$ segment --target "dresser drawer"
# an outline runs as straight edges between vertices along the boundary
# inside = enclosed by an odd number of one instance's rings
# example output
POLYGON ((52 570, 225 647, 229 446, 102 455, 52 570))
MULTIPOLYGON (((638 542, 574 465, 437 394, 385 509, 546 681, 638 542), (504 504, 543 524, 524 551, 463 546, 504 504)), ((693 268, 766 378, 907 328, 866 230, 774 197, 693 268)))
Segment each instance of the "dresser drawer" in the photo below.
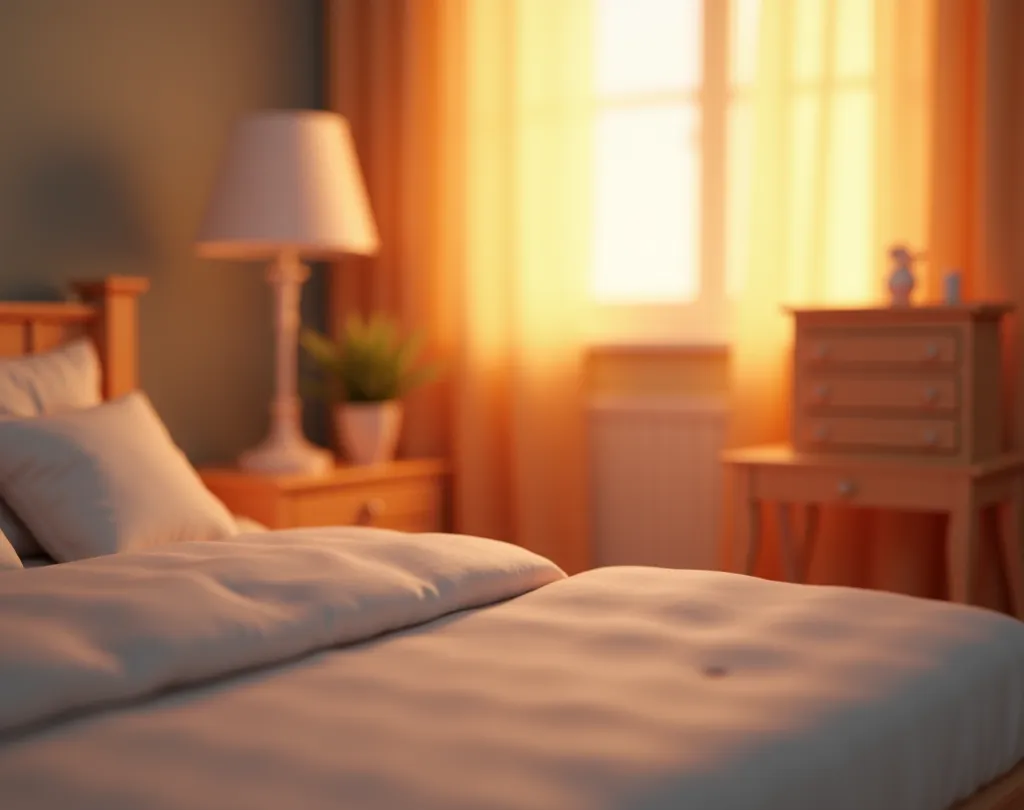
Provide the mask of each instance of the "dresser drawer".
POLYGON ((361 487, 349 487, 342 491, 327 490, 293 493, 289 499, 289 524, 298 527, 337 525, 361 525, 404 530, 437 530, 440 516, 440 496, 438 483, 431 479, 415 479, 402 481, 381 482, 361 487))
POLYGON ((916 379, 870 376, 851 376, 832 378, 808 375, 799 382, 799 403, 804 410, 819 413, 831 410, 880 410, 920 412, 954 411, 959 405, 957 380, 952 376, 924 377, 916 379))
POLYGON ((956 453, 958 449, 957 423, 953 420, 935 419, 905 419, 810 417, 804 419, 798 430, 798 446, 803 450, 817 453, 841 451, 883 451, 920 454, 939 455, 956 453))
POLYGON ((798 362, 809 369, 864 368, 902 368, 925 369, 933 367, 951 367, 959 361, 959 343, 957 333, 952 330, 919 330, 900 332, 888 332, 876 330, 820 330, 807 330, 798 342, 798 362))

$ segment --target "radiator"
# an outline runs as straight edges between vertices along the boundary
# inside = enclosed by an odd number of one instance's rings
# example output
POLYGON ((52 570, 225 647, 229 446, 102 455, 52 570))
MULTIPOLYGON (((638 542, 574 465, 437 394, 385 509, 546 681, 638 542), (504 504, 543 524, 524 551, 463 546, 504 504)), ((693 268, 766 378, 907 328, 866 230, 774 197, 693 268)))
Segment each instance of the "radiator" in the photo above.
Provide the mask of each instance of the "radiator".
POLYGON ((596 398, 589 403, 592 527, 595 565, 642 565, 677 568, 718 568, 718 541, 722 495, 722 473, 720 454, 725 442, 729 411, 725 401, 687 398, 630 398, 596 398))

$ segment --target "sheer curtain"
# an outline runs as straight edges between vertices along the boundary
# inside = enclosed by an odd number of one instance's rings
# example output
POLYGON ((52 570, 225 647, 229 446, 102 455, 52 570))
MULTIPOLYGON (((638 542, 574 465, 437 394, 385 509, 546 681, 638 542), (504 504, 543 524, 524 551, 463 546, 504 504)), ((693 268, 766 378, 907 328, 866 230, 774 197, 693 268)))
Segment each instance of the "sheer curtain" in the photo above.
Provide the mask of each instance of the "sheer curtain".
POLYGON ((351 118, 367 166, 368 184, 386 250, 369 268, 351 262, 336 269, 334 312, 377 306, 398 312, 407 324, 428 331, 431 348, 448 366, 445 383, 411 400, 404 449, 411 454, 444 453, 453 463, 453 513, 455 530, 513 541, 552 558, 571 572, 587 566, 588 546, 583 372, 590 207, 591 25, 589 0, 334 0, 328 4, 330 105, 351 118))
MULTIPOLYGON (((885 248, 898 240, 920 249, 928 249, 932 160, 934 0, 762 0, 754 97, 754 148, 750 238, 746 278, 738 299, 731 373, 735 418, 732 439, 736 445, 787 440, 792 326, 783 305, 828 306, 884 301, 885 248)), ((904 518, 880 517, 862 511, 834 509, 823 512, 820 544, 811 573, 815 581, 860 585, 871 579, 870 535, 877 535, 881 522, 898 520, 904 537, 911 528, 904 518)), ((777 546, 770 542, 761 573, 778 576, 777 546)))

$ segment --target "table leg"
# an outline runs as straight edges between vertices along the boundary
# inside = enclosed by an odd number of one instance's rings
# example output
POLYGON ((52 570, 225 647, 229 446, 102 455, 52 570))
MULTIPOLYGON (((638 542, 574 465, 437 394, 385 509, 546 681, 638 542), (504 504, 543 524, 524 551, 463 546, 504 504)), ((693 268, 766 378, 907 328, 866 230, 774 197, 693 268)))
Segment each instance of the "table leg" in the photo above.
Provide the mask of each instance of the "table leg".
POLYGON ((950 511, 946 555, 950 600, 961 604, 973 604, 980 517, 978 505, 972 487, 968 487, 968 491, 950 511))
POLYGON ((804 536, 800 556, 799 568, 800 582, 808 582, 810 568, 817 542, 820 522, 820 506, 816 504, 810 504, 806 506, 805 517, 804 536))
POLYGON ((999 539, 1011 600, 1011 609, 1017 618, 1024 620, 1024 540, 1022 536, 1024 513, 1024 480, 1014 480, 1010 494, 1001 509, 1001 524, 999 534, 999 539))
POLYGON ((779 534, 780 553, 783 573, 786 580, 790 582, 799 582, 799 566, 793 522, 793 508, 791 503, 778 503, 777 508, 777 514, 779 534))
POLYGON ((805 511, 804 533, 797 541, 794 520, 794 510, 791 503, 779 503, 777 512, 783 572, 788 581, 802 583, 807 581, 811 559, 816 542, 820 516, 820 508, 818 504, 807 504, 805 511))
POLYGON ((734 500, 733 570, 751 576, 754 572, 760 548, 761 528, 760 503, 753 497, 750 482, 751 471, 740 468, 735 475, 734 484, 735 491, 734 500))

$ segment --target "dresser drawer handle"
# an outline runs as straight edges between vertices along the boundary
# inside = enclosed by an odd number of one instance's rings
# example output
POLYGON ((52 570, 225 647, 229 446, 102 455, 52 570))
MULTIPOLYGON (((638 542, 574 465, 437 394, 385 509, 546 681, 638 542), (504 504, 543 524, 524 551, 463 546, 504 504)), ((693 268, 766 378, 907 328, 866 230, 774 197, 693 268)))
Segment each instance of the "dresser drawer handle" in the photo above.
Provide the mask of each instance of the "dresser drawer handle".
POLYGON ((934 360, 938 359, 939 355, 939 349, 937 345, 933 344, 928 344, 925 349, 924 354, 926 360, 934 360))
POLYGON ((826 384, 821 384, 815 387, 813 394, 815 402, 822 403, 827 402, 831 394, 830 387, 826 384))
POLYGON ((926 404, 932 405, 937 403, 939 399, 940 393, 938 389, 934 387, 927 387, 924 392, 924 400, 926 404))
POLYGON ((938 431, 934 430, 927 430, 924 435, 924 442, 927 447, 936 447, 939 443, 940 437, 938 431))
POLYGON ((830 351, 829 345, 824 343, 816 346, 812 354, 813 359, 817 361, 822 361, 828 358, 830 351))
POLYGON ((370 526, 385 512, 385 504, 382 498, 373 498, 364 502, 360 507, 357 514, 357 525, 364 526, 370 526))
POLYGON ((841 498, 850 498, 856 493, 856 486, 854 482, 850 480, 841 480, 837 486, 837 491, 841 498))
POLYGON ((828 427, 824 426, 817 426, 813 432, 813 437, 816 442, 825 442, 828 440, 830 432, 828 427))

